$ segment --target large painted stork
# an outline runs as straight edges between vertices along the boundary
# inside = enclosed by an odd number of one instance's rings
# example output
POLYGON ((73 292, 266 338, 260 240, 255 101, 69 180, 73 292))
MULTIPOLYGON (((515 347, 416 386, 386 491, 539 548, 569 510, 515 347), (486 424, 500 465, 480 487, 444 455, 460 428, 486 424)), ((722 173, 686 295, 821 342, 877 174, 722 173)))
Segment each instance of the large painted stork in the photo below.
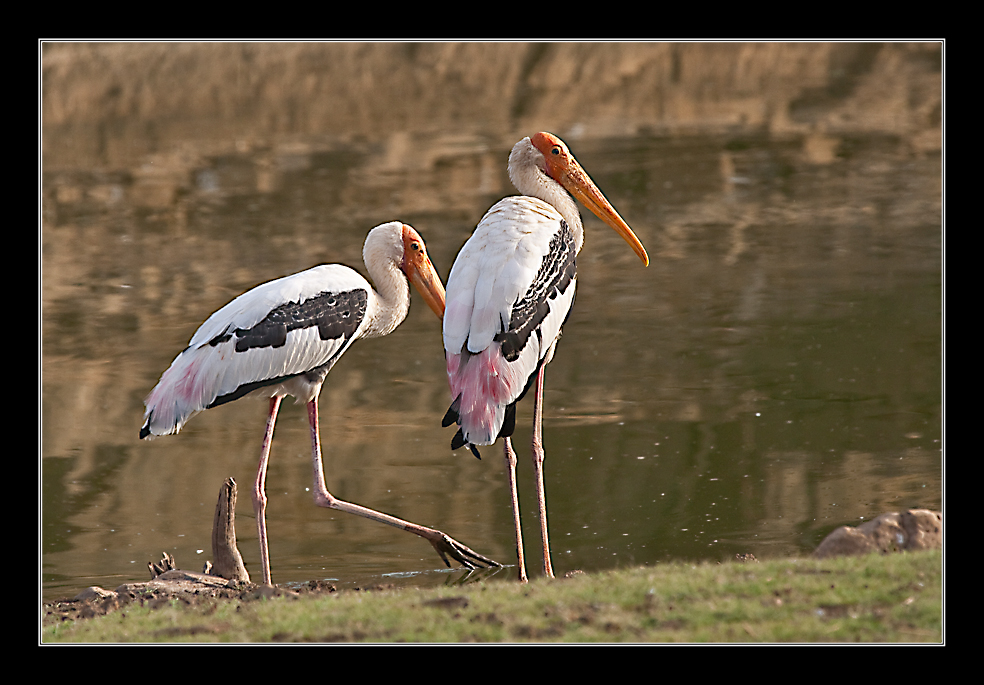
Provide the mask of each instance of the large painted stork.
POLYGON ((520 581, 527 581, 516 482, 516 455, 510 442, 515 426, 515 404, 534 386, 532 453, 540 519, 544 574, 553 578, 543 481, 542 396, 545 365, 552 359, 562 326, 571 311, 576 285, 576 257, 583 244, 583 229, 575 197, 625 239, 646 266, 649 261, 644 247, 570 153, 562 139, 543 131, 518 142, 510 153, 508 167, 510 179, 523 196, 507 197, 489 210, 458 254, 448 278, 443 334, 452 403, 442 424, 461 426, 451 443, 452 449, 466 446, 479 458, 476 445, 489 445, 502 436, 511 495, 520 581))
POLYGON ((406 317, 410 300, 408 278, 438 317, 444 316, 445 292, 418 233, 407 224, 392 222, 375 227, 366 238, 363 253, 365 265, 378 291, 353 269, 337 264, 323 265, 257 286, 212 314, 196 332, 187 347, 175 359, 145 401, 146 411, 140 439, 177 433, 193 414, 253 394, 270 397, 269 412, 252 497, 258 530, 264 584, 272 585, 267 534, 265 481, 276 417, 284 395, 291 395, 308 406, 316 505, 351 513, 409 531, 428 540, 450 568, 449 556, 468 568, 499 565, 440 532, 335 498, 326 488, 318 427, 318 396, 329 371, 355 340, 389 335, 406 317))

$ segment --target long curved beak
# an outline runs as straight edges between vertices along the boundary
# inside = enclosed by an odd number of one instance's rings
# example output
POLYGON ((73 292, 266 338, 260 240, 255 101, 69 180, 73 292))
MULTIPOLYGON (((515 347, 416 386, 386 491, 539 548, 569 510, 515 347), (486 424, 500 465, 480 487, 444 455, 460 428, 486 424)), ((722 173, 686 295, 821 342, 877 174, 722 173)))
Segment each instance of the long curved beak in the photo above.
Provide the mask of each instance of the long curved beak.
POLYGON ((403 238, 404 242, 404 260, 403 269, 409 280, 417 290, 434 313, 442 320, 445 312, 445 289, 441 280, 429 258, 423 241, 414 229, 404 224, 403 238))
POLYGON ((616 231, 629 245, 641 260, 645 266, 649 266, 649 259, 645 248, 631 229, 575 160, 571 159, 567 172, 560 176, 560 181, 563 186, 588 209, 616 231))
POLYGON ((425 301, 438 318, 443 320, 445 309, 445 290, 437 273, 428 258, 425 263, 411 270, 409 277, 411 282, 416 288, 425 301))
POLYGON ((558 182, 588 209, 616 231, 630 246, 646 267, 650 264, 648 255, 644 247, 631 229, 612 206, 558 137, 550 133, 540 132, 531 137, 531 144, 543 154, 548 174, 558 182))

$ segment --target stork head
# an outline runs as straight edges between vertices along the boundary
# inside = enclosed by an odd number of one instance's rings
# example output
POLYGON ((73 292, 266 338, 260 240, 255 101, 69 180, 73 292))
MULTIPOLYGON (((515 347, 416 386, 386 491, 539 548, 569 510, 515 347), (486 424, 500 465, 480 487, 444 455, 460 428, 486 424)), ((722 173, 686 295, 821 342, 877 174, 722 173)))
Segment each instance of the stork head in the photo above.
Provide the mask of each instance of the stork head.
POLYGON ((445 290, 440 278, 430 260, 423 240, 414 228, 406 224, 402 224, 403 257, 401 269, 439 319, 443 319, 445 308, 445 290))
POLYGON ((536 160, 541 169, 547 176, 560 185, 592 212, 617 232, 629 245, 647 267, 649 263, 648 255, 644 247, 631 229, 608 201, 570 152, 566 145, 559 137, 547 132, 540 132, 528 139, 531 147, 539 153, 536 160))

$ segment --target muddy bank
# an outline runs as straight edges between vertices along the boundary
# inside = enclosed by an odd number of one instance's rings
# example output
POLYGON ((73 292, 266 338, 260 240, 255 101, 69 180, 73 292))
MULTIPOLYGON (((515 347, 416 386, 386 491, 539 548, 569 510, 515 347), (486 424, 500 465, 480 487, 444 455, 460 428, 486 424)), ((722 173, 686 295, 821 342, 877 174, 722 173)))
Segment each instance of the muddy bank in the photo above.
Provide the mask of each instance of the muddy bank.
MULTIPOLYGON (((44 625, 105 615, 132 605, 159 608, 178 602, 190 606, 218 600, 246 602, 276 597, 299 597, 334 593, 339 590, 332 583, 316 580, 290 588, 279 586, 267 586, 251 583, 246 575, 244 581, 235 568, 227 570, 230 580, 217 575, 192 572, 150 564, 151 580, 144 583, 127 583, 111 591, 95 586, 84 589, 74 598, 48 602, 41 607, 44 625)), ((825 559, 840 556, 862 556, 873 553, 884 554, 942 549, 942 513, 925 510, 909 510, 887 513, 856 527, 843 526, 833 531, 813 552, 813 559, 825 559)), ((228 530, 220 525, 217 512, 216 529, 222 532, 213 535, 213 553, 217 556, 227 555, 228 551, 217 551, 226 546, 228 530)), ((737 554, 734 563, 757 563, 753 554, 737 554)), ((394 589, 392 584, 351 589, 355 591, 394 589)), ((461 584, 483 578, 482 571, 462 577, 461 584)), ((240 555, 235 547, 234 519, 233 515, 231 534, 233 554, 240 555)), ((173 559, 165 554, 165 566, 173 565, 173 559)), ((573 570, 566 577, 572 577, 583 572, 573 570)), ((217 511, 223 506, 221 494, 217 511)))
POLYGON ((258 138, 320 135, 373 140, 408 131, 490 131, 510 142, 531 127, 586 135, 756 133, 779 135, 834 135, 876 133, 904 137, 918 150, 939 150, 942 91, 941 45, 937 43, 70 43, 53 43, 42 47, 42 113, 45 167, 72 166, 95 159, 110 167, 168 147, 170 141, 232 141, 244 145, 258 138))

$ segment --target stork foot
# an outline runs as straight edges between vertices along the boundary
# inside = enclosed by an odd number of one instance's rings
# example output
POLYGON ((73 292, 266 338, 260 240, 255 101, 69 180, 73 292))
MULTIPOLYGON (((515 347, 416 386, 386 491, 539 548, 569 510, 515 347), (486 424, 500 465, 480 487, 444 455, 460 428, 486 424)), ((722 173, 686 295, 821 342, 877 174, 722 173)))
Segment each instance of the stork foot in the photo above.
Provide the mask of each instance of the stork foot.
POLYGON ((449 556, 467 569, 472 569, 488 567, 502 567, 499 563, 476 552, 445 534, 439 531, 434 531, 435 536, 426 536, 429 541, 447 566, 451 567, 449 556))

